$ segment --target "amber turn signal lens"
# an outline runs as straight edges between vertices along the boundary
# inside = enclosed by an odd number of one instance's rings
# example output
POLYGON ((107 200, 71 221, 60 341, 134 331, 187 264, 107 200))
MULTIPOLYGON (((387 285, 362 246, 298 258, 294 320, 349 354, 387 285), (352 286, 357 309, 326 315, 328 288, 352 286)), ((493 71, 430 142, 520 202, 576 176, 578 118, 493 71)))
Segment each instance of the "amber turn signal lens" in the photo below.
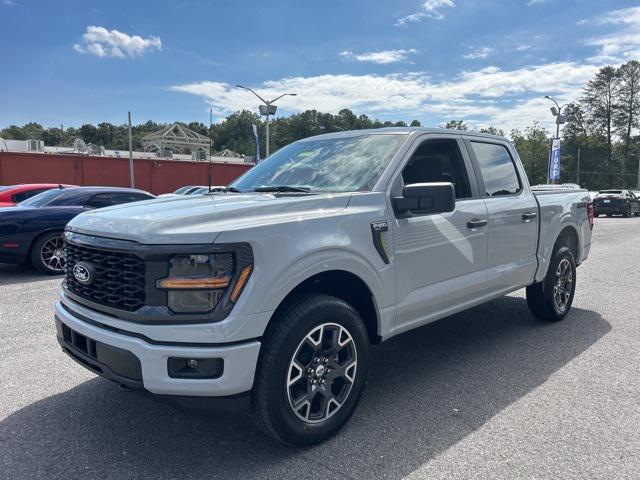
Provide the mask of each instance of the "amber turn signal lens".
POLYGON ((230 295, 230 299, 232 303, 236 303, 236 302, 242 291, 252 272, 252 264, 244 267, 240 274, 236 283, 230 295))
POLYGON ((226 288, 229 284, 229 277, 223 277, 197 278, 166 278, 159 281, 158 285, 160 289, 179 290, 210 289, 221 289, 226 288))

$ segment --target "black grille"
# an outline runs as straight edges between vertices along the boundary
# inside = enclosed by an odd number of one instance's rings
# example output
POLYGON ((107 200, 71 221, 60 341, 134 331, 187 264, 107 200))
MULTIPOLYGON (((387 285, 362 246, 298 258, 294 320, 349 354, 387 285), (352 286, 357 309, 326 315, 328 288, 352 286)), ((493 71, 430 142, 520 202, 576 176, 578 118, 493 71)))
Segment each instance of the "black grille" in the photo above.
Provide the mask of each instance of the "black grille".
POLYGON ((97 249, 66 243, 65 247, 66 261, 64 286, 71 292, 81 297, 96 303, 110 307, 130 311, 134 311, 145 305, 145 262, 137 256, 130 254, 97 249), (94 269, 92 282, 87 285, 79 283, 73 276, 73 267, 79 262, 91 265, 94 269))

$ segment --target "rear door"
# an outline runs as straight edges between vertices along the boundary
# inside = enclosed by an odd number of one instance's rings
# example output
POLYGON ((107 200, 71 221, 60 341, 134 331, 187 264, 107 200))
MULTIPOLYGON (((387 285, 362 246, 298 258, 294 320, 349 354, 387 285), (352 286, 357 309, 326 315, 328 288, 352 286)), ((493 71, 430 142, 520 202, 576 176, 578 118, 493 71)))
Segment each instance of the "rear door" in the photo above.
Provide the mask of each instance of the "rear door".
POLYGON ((488 214, 488 231, 487 274, 488 288, 493 295, 530 284, 533 280, 537 264, 536 256, 538 232, 538 205, 526 179, 526 175, 516 157, 516 152, 507 142, 480 137, 467 136, 465 140, 467 148, 475 167, 478 172, 478 187, 484 196, 488 214))
POLYGON ((462 309, 482 297, 486 287, 487 215, 484 199, 479 197, 472 166, 460 135, 438 135, 428 134, 417 138, 391 184, 391 196, 400 196, 404 185, 417 183, 450 182, 454 184, 456 195, 456 203, 454 212, 425 215, 414 215, 408 218, 392 218, 391 225, 394 235, 394 261, 398 302, 396 322, 394 326, 395 334, 462 309))

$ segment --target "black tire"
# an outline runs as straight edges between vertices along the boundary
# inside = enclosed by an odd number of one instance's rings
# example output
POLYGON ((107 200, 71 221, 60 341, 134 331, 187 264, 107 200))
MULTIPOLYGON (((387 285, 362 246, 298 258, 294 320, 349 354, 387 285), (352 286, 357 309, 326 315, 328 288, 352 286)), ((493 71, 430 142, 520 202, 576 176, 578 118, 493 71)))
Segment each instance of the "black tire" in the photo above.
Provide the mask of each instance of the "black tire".
POLYGON ((613 214, 606 214, 607 217, 612 217, 613 214))
MULTIPOLYGON (((366 329, 357 311, 342 299, 324 294, 305 294, 297 298, 276 318, 264 338, 252 394, 252 415, 257 426, 267 434, 281 443, 291 446, 302 446, 316 444, 332 436, 349 420, 359 401, 366 379, 369 355, 369 341, 366 329), (327 338, 338 332, 338 344, 343 341, 343 328, 351 338, 346 345, 334 347, 341 352, 348 348, 350 356, 355 351, 355 367, 345 365, 353 359, 345 359, 345 364, 333 363, 323 356, 319 357, 307 339, 321 326, 329 324, 336 325, 342 328, 326 326, 326 333, 320 341, 320 347, 324 348, 327 338), (295 411, 290 400, 294 386, 304 392, 300 397, 311 398, 308 409, 295 411), (323 385, 312 386, 311 381, 320 382, 315 376, 318 371, 313 368, 318 357, 330 368, 326 379, 322 378, 323 385), (349 387, 339 407, 324 397, 331 394, 336 385, 341 392, 349 387), (294 361, 302 359, 298 355, 311 353, 310 362, 300 369, 300 378, 296 380, 294 361), (318 395, 326 418, 311 419, 312 407, 318 395), (352 382, 345 381, 337 372, 343 370, 351 370, 352 382), (310 419, 304 422, 303 415, 310 419)), ((341 354, 325 350, 327 356, 339 363, 341 354)))
POLYGON ((554 253, 546 275, 543 281, 527 287, 526 291, 527 303, 530 310, 535 316, 541 319, 549 321, 560 321, 569 313, 574 296, 576 283, 576 267, 574 257, 570 249, 566 247, 561 247, 554 253), (560 306, 557 301, 558 297, 554 288, 561 279, 558 278, 559 269, 562 270, 561 264, 568 267, 571 277, 571 283, 568 288, 566 282, 562 282, 562 290, 559 296, 562 300, 560 306))
POLYGON ((630 205, 627 205, 624 210, 622 216, 625 218, 627 218, 631 216, 631 209, 630 205))
POLYGON ((599 214, 594 214, 594 217, 597 218, 599 217, 599 214))
POLYGON ((31 248, 30 255, 30 259, 31 263, 36 269, 42 273, 50 275, 60 275, 64 273, 64 257, 59 261, 46 261, 46 252, 54 243, 57 244, 62 248, 62 236, 63 232, 57 231, 59 232, 50 232, 42 235, 35 240, 31 248))

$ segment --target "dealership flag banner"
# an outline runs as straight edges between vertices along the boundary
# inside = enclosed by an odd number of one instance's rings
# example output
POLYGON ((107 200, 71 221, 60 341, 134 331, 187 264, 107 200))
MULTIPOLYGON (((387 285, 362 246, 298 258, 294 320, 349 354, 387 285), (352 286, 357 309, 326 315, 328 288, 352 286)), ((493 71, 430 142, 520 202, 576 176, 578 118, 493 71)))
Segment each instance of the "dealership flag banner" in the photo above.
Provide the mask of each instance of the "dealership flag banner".
POLYGON ((560 180, 560 138, 554 138, 552 145, 551 156, 549 164, 549 180, 560 180))
POLYGON ((256 164, 260 162, 260 152, 259 141, 258 130, 257 125, 253 124, 252 123, 252 127, 256 146, 256 164))

